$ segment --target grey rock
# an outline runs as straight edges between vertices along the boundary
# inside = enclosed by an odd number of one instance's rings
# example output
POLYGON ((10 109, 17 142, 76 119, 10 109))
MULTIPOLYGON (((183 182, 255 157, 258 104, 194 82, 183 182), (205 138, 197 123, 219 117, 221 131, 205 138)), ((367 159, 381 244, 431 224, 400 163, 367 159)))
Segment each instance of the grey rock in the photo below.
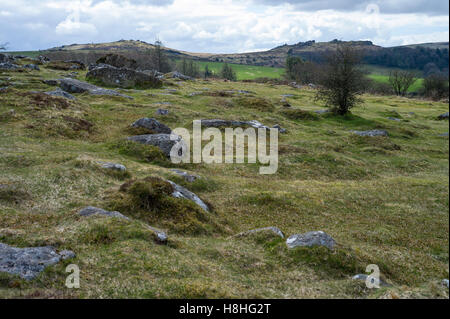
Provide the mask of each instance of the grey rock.
POLYGON ((57 252, 52 246, 36 247, 18 248, 0 243, 0 272, 6 272, 12 274, 18 275, 26 280, 30 280, 34 278, 47 267, 55 264, 73 253, 68 251, 64 251, 59 254, 57 252))
POLYGON ((401 119, 393 117, 388 117, 389 120, 400 122, 401 120, 401 119))
POLYGON ((279 132, 283 134, 287 132, 287 130, 283 128, 278 124, 277 124, 272 127, 278 129, 279 132))
POLYGON ((334 239, 323 231, 312 231, 304 234, 299 234, 291 235, 286 241, 288 248, 303 247, 324 246, 330 249, 332 249, 335 247, 336 243, 334 239))
POLYGON ((204 210, 208 212, 209 212, 209 207, 195 194, 191 192, 185 188, 169 180, 167 181, 173 186, 174 190, 172 194, 173 197, 178 198, 184 198, 192 201, 202 208, 204 210))
POLYGON ((160 109, 160 108, 156 110, 155 114, 158 115, 165 115, 169 114, 169 110, 164 109, 160 109))
POLYGON ((278 228, 273 226, 269 226, 271 227, 267 227, 255 229, 239 233, 240 234, 235 235, 235 237, 243 237, 254 234, 259 233, 266 232, 274 234, 277 236, 278 236, 283 239, 285 238, 285 236, 283 232, 278 228))
POLYGON ((185 81, 188 80, 193 80, 194 78, 185 75, 177 71, 176 71, 168 73, 163 77, 168 78, 173 78, 185 81))
POLYGON ((0 63, 13 63, 15 59, 14 58, 14 57, 9 55, 0 53, 0 63))
POLYGON ((45 92, 45 94, 53 96, 63 97, 68 99, 75 100, 76 98, 72 95, 66 92, 59 88, 54 89, 56 90, 50 91, 45 92))
POLYGON ((96 163, 99 163, 102 168, 115 170, 122 171, 126 171, 126 167, 124 165, 116 163, 106 162, 99 161, 96 163))
POLYGON ((199 178, 201 178, 200 177, 196 175, 192 175, 184 171, 183 171, 176 169, 171 169, 174 173, 182 177, 188 182, 193 182, 199 178))
POLYGON ((443 279, 441 283, 443 284, 441 285, 447 286, 445 287, 449 288, 449 279, 443 279))
POLYGON ((290 82, 289 85, 290 86, 294 88, 295 88, 299 89, 303 86, 301 85, 296 82, 290 82))
POLYGON ((350 131, 353 133, 360 136, 367 136, 371 137, 380 136, 388 136, 388 132, 384 130, 370 130, 366 131, 350 131))
POLYGON ((294 97, 294 95, 292 94, 282 94, 281 97, 286 98, 290 97, 294 97))
POLYGON ((74 258, 76 257, 76 255, 73 251, 67 250, 63 250, 59 252, 59 256, 60 255, 62 260, 64 260, 74 258))
POLYGON ((321 110, 316 110, 313 112, 320 115, 332 112, 328 109, 323 109, 321 110))
POLYGON ((5 63, 0 63, 0 69, 5 70, 17 70, 22 68, 18 65, 10 62, 3 62, 5 63))
POLYGON ((196 95, 201 95, 204 93, 202 92, 192 92, 188 94, 189 97, 198 96, 196 95))
POLYGON ((168 239, 168 237, 166 233, 158 229, 148 225, 146 225, 148 229, 154 233, 156 241, 162 244, 166 243, 168 239))
POLYGON ((0 87, 0 92, 6 92, 8 90, 9 86, 5 86, 7 87, 0 87))
MULTIPOLYGON (((358 274, 354 276, 353 275, 352 280, 358 280, 366 282, 365 281, 367 280, 368 276, 369 275, 363 274, 358 274)), ((390 287, 391 285, 383 281, 384 280, 379 279, 379 286, 390 287)), ((372 284, 374 284, 374 279, 372 279, 372 284)))
POLYGON ((446 132, 438 135, 441 137, 449 137, 449 133, 448 132, 446 132))
POLYGON ((447 113, 444 113, 438 116, 439 121, 440 120, 444 120, 447 119, 448 121, 449 117, 449 112, 445 112, 447 113))
POLYGON ((36 58, 42 63, 46 63, 50 62, 50 59, 48 57, 41 55, 36 58))
POLYGON ((49 79, 51 80, 43 80, 42 82, 45 84, 52 86, 58 86, 59 84, 59 80, 53 79, 49 79))
POLYGON ((62 89, 67 92, 72 93, 80 93, 87 92, 93 95, 99 95, 118 96, 126 98, 132 99, 132 97, 121 94, 114 90, 107 89, 101 88, 92 84, 74 79, 68 78, 64 78, 59 80, 59 84, 62 89))
POLYGON ((71 64, 70 69, 75 70, 84 70, 86 69, 86 65, 82 62, 77 60, 66 60, 65 63, 67 63, 71 64))
POLYGON ((122 218, 127 220, 130 219, 119 212, 115 211, 107 211, 103 209, 91 206, 89 206, 82 209, 78 212, 78 214, 85 217, 93 215, 100 215, 109 217, 113 217, 122 218))
POLYGON ((173 131, 170 128, 153 118, 141 118, 133 123, 131 126, 136 128, 140 127, 148 129, 157 134, 161 133, 165 134, 169 134, 173 131))
POLYGON ((141 88, 156 88, 161 86, 162 82, 154 76, 130 69, 126 68, 118 68, 111 66, 101 66, 90 70, 86 75, 86 79, 96 80, 106 85, 124 88, 140 87, 141 88))
POLYGON ((26 64, 25 66, 24 64, 24 68, 26 68, 34 70, 40 71, 40 69, 38 65, 34 64, 26 64))
MULTIPOLYGON (((159 147, 164 154, 168 157, 170 157, 170 152, 173 146, 177 143, 183 141, 179 135, 175 140, 171 140, 171 134, 147 134, 145 135, 140 135, 128 137, 127 139, 133 141, 144 144, 151 145, 159 147)), ((179 153, 180 157, 183 153, 179 153)))

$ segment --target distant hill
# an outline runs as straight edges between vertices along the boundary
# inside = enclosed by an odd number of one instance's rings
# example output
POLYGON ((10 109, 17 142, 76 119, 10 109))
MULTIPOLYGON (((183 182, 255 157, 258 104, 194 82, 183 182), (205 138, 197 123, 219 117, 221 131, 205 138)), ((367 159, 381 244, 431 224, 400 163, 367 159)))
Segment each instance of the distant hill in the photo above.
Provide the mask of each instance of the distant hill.
MULTIPOLYGON (((333 50, 340 44, 350 45, 363 52, 364 63, 371 65, 383 67, 423 70, 427 66, 434 65, 438 70, 448 71, 449 59, 449 42, 416 44, 392 47, 382 47, 374 44, 370 41, 343 41, 335 40, 328 42, 316 42, 312 40, 291 45, 285 44, 266 51, 230 54, 195 53, 168 48, 164 48, 170 58, 180 59, 185 58, 206 61, 221 62, 259 66, 283 67, 287 56, 299 56, 307 60, 319 63, 323 62, 326 53, 333 50)), ((94 44, 76 44, 66 45, 49 49, 48 52, 52 53, 59 52, 53 56, 64 55, 60 53, 91 52, 98 54, 114 51, 124 54, 130 54, 138 52, 144 52, 153 48, 153 45, 139 40, 121 40, 114 42, 94 44)))

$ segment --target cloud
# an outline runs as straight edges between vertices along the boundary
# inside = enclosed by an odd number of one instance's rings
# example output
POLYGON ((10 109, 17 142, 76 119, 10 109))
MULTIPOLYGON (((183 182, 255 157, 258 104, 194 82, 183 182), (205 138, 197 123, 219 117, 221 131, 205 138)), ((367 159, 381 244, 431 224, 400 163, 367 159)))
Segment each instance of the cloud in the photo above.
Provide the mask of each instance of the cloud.
MULTIPOLYGON (((24 0, 0 0, 0 42, 9 42, 11 50, 24 50, 41 49, 73 43, 107 42, 122 39, 137 39, 153 43, 159 37, 167 47, 196 52, 227 53, 255 51, 269 49, 284 43, 295 43, 308 40, 329 41, 336 38, 343 40, 371 40, 377 44, 387 46, 414 43, 410 41, 428 42, 433 41, 448 41, 448 14, 404 12, 400 13, 396 12, 404 0, 390 1, 371 1, 379 5, 365 6, 370 1, 352 1, 348 0, 326 1, 301 1, 287 0, 283 2, 268 0, 155 0, 151 1, 129 0, 42 0, 38 1, 24 0)), ((409 0, 409 11, 421 5, 422 1, 409 0)), ((430 1, 429 11, 436 11, 438 1, 430 1)))
POLYGON ((322 10, 356 11, 364 11, 367 6, 374 5, 378 6, 381 13, 429 13, 441 15, 448 15, 449 9, 449 5, 448 1, 412 0, 333 0, 335 1, 327 0, 253 0, 254 3, 275 6, 286 3, 294 5, 297 10, 311 11, 322 10))

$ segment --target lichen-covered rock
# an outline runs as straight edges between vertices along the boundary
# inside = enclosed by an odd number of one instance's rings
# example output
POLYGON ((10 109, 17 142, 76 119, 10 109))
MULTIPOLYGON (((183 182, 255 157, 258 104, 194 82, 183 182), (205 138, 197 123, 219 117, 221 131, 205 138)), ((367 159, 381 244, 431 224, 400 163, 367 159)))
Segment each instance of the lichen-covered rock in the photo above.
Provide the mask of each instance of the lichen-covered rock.
POLYGON ((107 66, 96 67, 89 71, 86 75, 86 79, 96 81, 104 84, 110 86, 125 88, 131 88, 135 87, 140 88, 157 88, 162 86, 162 82, 154 76, 130 69, 126 68, 118 68, 111 66, 105 65, 107 66))
POLYGON ((127 98, 132 99, 132 97, 127 96, 120 93, 114 90, 106 89, 99 87, 89 83, 80 81, 75 79, 68 78, 58 79, 61 89, 70 93, 82 93, 87 92, 93 95, 99 95, 118 96, 127 98))
POLYGON ((277 124, 272 127, 276 129, 279 131, 279 132, 283 134, 287 132, 287 130, 283 128, 278 124, 277 124))
POLYGON ((51 79, 47 80, 42 80, 43 83, 51 86, 58 86, 59 84, 59 80, 55 79, 51 79))
POLYGON ((323 246, 332 249, 335 247, 336 243, 334 239, 329 235, 322 231, 312 231, 304 234, 299 234, 291 235, 286 241, 288 248, 303 247, 323 246))
POLYGON ((115 163, 105 162, 99 161, 96 163, 100 164, 100 165, 102 168, 115 170, 122 171, 126 171, 126 167, 125 166, 121 164, 115 163))
POLYGON ((147 129, 151 131, 156 134, 162 133, 165 134, 169 134, 173 131, 170 128, 153 118, 141 118, 133 123, 131 126, 137 128, 139 127, 147 129))
POLYGON ((199 178, 200 178, 199 176, 190 174, 184 171, 183 171, 176 169, 171 169, 174 173, 182 177, 188 182, 193 182, 199 178))
POLYGON ((68 99, 75 100, 75 97, 72 95, 66 92, 59 88, 54 89, 56 90, 50 91, 45 92, 45 94, 53 96, 63 97, 68 99))
POLYGON ((107 211, 103 209, 91 206, 89 206, 82 209, 78 212, 79 215, 87 217, 87 216, 96 215, 100 215, 110 217, 114 217, 126 219, 130 219, 119 212, 115 211, 107 211))
POLYGON ((169 114, 169 110, 165 109, 157 109, 155 112, 156 115, 161 115, 163 116, 169 114))
POLYGON ((209 208, 206 203, 205 203, 195 194, 191 192, 185 188, 169 180, 167 181, 172 185, 174 190, 172 194, 173 197, 178 198, 184 198, 192 201, 198 205, 203 209, 206 211, 209 211, 209 208))
POLYGON ((23 68, 27 68, 33 70, 39 71, 40 69, 38 65, 34 64, 27 64, 23 66, 25 67, 23 68))
MULTIPOLYGON (((171 140, 171 134, 147 134, 143 135, 140 135, 128 137, 127 139, 133 141, 144 144, 151 145, 159 147, 164 154, 168 157, 170 157, 170 152, 172 148, 176 143, 181 142, 181 137, 177 136, 175 140, 171 140)), ((179 155, 182 156, 181 149, 180 149, 179 155)))
POLYGON ((0 69, 7 70, 17 70, 22 68, 18 65, 10 62, 3 62, 5 63, 0 63, 0 69))
POLYGON ((72 258, 76 255, 70 251, 63 251, 58 253, 52 246, 19 248, 0 243, 0 272, 5 272, 17 275, 25 279, 30 280, 34 278, 48 266, 56 264, 62 259, 72 258))
POLYGON ((371 137, 380 136, 388 136, 388 132, 384 130, 370 130, 366 131, 350 131, 354 134, 361 136, 367 136, 371 137))

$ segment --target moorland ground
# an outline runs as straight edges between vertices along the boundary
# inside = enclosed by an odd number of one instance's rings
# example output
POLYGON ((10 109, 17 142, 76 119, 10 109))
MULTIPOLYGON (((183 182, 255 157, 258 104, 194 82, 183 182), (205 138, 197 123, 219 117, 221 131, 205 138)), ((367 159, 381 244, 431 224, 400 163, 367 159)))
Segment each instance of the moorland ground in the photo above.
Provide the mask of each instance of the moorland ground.
MULTIPOLYGON (((47 91, 54 89, 40 80, 62 78, 67 72, 50 70, 41 65, 41 71, 11 72, 3 71, 0 75, 0 83, 11 86, 0 93, 0 184, 8 186, 0 189, 0 242, 21 247, 50 245, 76 252, 76 258, 49 267, 33 281, 27 281, 10 275, 0 274, 0 297, 131 298, 212 298, 231 297, 250 298, 369 298, 448 297, 448 289, 441 286, 441 279, 448 278, 449 222, 448 193, 448 134, 448 121, 437 121, 437 116, 449 110, 447 103, 390 96, 363 95, 365 103, 346 116, 318 115, 312 111, 325 107, 314 100, 315 91, 307 88, 297 89, 280 85, 204 80, 180 82, 168 79, 163 88, 148 90, 119 90, 134 99, 76 94, 75 102, 57 98, 41 99, 29 91, 47 91), (129 124, 142 117, 154 117, 171 128, 182 127, 192 130, 192 120, 214 118, 259 121, 268 126, 279 124, 288 132, 279 136, 279 169, 275 175, 259 175, 259 164, 173 164, 161 158, 144 156, 147 150, 122 143, 123 139, 131 134, 129 124), (179 182, 212 205, 213 209, 205 220, 199 221, 167 211, 149 217, 127 213, 131 220, 96 216, 80 217, 77 212, 86 205, 111 208, 111 198, 128 179, 159 176, 179 182), (271 237, 234 238, 233 234, 264 226, 277 226, 287 235, 322 229, 340 244, 335 251, 320 248, 288 249, 284 240, 271 237), (383 279, 392 286, 368 290, 363 282, 351 280, 352 275, 365 272, 367 264, 378 264, 383 279), (66 267, 71 262, 80 267, 80 289, 65 288, 66 267), (168 245, 156 245, 144 222, 163 229, 170 235, 168 245), (118 174, 99 168, 95 161, 119 162, 127 167, 127 174, 118 174), (358 137, 350 130, 385 129, 390 137, 358 137), (170 168, 179 168, 202 177, 191 184, 173 174, 170 168), (289 94, 290 110, 281 105, 282 94, 289 94), (169 115, 154 115, 157 108, 169 109, 169 115), (223 93, 230 90, 246 90, 249 94, 223 93)), ((80 71, 77 78, 84 80, 85 72, 80 71)))

